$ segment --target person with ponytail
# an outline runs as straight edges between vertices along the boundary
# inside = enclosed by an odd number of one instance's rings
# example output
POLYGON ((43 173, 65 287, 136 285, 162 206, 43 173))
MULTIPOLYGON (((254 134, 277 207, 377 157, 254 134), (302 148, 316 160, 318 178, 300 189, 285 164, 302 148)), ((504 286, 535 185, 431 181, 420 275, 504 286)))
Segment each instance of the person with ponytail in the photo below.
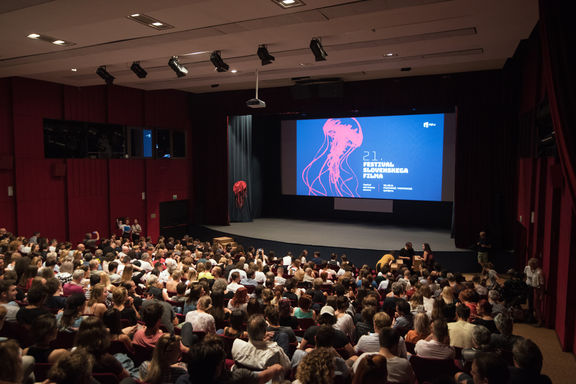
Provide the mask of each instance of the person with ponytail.
POLYGON ((140 378, 147 383, 152 384, 174 383, 182 375, 187 374, 186 364, 179 362, 181 356, 180 337, 175 335, 165 334, 160 337, 153 352, 152 360, 143 362, 139 368, 140 374, 140 378))

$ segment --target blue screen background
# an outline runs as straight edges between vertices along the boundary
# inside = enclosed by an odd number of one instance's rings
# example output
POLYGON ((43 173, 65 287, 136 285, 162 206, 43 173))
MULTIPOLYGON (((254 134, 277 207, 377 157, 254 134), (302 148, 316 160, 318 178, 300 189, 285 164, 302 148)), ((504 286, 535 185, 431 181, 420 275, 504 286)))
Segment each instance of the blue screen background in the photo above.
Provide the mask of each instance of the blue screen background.
MULTIPOLYGON (((313 194, 337 197, 352 197, 382 199, 441 201, 442 183, 442 169, 444 130, 444 114, 422 114, 416 115, 362 117, 356 118, 361 127, 363 136, 361 145, 353 150, 346 158, 340 160, 340 174, 345 183, 345 188, 331 188, 328 171, 318 178, 323 165, 327 160, 330 148, 334 149, 334 143, 329 143, 323 132, 323 127, 328 119, 297 120, 297 195, 309 195, 313 194), (375 173, 364 172, 364 161, 393 162, 395 168, 408 168, 408 173, 382 173, 383 179, 371 179, 365 177, 375 173), (309 168, 308 181, 316 180, 315 189, 320 181, 323 185, 326 193, 311 193, 302 176, 304 169, 318 156, 321 156, 309 168), (326 151, 322 157, 319 152, 324 142, 326 151), (351 191, 350 195, 342 192, 344 189, 351 191)), ((333 118, 345 124, 353 124, 351 118, 333 118)))

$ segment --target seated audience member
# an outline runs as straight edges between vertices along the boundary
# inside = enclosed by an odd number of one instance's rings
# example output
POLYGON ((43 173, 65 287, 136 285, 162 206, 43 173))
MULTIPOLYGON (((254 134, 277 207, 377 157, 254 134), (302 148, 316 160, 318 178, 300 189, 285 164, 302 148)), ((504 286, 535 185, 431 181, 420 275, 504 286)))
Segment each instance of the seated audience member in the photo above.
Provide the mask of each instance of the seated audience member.
POLYGON ((188 312, 196 310, 197 303, 200 297, 204 296, 205 293, 202 284, 196 283, 191 286, 187 297, 184 304, 182 312, 185 316, 188 312))
POLYGON ((19 305, 15 302, 17 291, 16 286, 13 281, 9 280, 0 280, 0 305, 4 307, 7 312, 5 317, 5 321, 10 322, 16 322, 16 315, 20 309, 19 305))
POLYGON ((491 332, 485 327, 481 325, 476 325, 472 332, 472 338, 473 348, 466 348, 462 350, 462 360, 466 363, 471 364, 475 357, 477 353, 482 352, 492 352, 492 348, 490 345, 491 336, 491 332))
POLYGON ((229 326, 226 326, 223 330, 223 335, 227 337, 236 338, 240 338, 247 339, 248 335, 244 328, 246 323, 247 317, 246 313, 241 310, 237 309, 231 312, 229 326))
POLYGON ((450 345, 461 348, 472 348, 472 330, 474 329, 474 325, 468 322, 470 315, 470 310, 468 306, 464 305, 459 305, 456 309, 457 318, 457 322, 448 323, 448 327, 450 339, 450 345))
POLYGON ((175 383, 179 377, 187 373, 186 366, 183 362, 179 362, 181 355, 180 340, 180 336, 172 336, 168 334, 164 334, 159 339, 154 350, 151 361, 144 361, 139 368, 140 379, 150 384, 154 384, 175 383))
POLYGON ((481 352, 477 354, 472 364, 471 375, 461 372, 456 373, 455 378, 458 384, 474 384, 478 383, 493 384, 507 384, 509 379, 509 372, 506 362, 494 353, 481 352))
POLYGON ((278 308, 272 305, 268 305, 265 310, 265 318, 268 323, 267 332, 273 332, 273 336, 271 340, 276 342, 284 351, 286 355, 290 355, 289 350, 290 350, 289 345, 292 343, 296 344, 297 340, 294 332, 292 328, 280 326, 279 321, 279 313, 278 308))
POLYGON ((122 321, 124 319, 126 326, 131 326, 136 325, 138 320, 140 316, 135 307, 133 298, 128 296, 126 288, 122 287, 117 287, 112 290, 112 298, 113 308, 117 309, 120 313, 122 321))
POLYGON ((207 383, 250 384, 263 384, 273 379, 277 379, 284 376, 284 368, 279 364, 274 364, 259 372, 253 371, 243 368, 237 367, 231 371, 225 368, 226 353, 223 348, 221 343, 208 337, 204 342, 192 346, 189 352, 184 356, 184 360, 187 364, 188 368, 188 373, 179 377, 175 384, 207 383))
POLYGON ((239 273, 237 272, 232 272, 230 275, 230 282, 227 286, 226 290, 230 292, 235 293, 238 288, 243 287, 240 283, 241 282, 241 278, 239 273))
POLYGON ((520 384, 524 383, 545 384, 551 384, 552 382, 548 376, 541 374, 543 359, 542 353, 537 345, 529 339, 519 339, 514 345, 512 350, 513 354, 514 367, 509 367, 510 375, 510 379, 509 384, 520 384))
POLYGON ((398 343, 400 339, 400 336, 396 330, 392 328, 385 328, 381 330, 379 337, 380 345, 380 349, 377 353, 372 352, 364 353, 357 358, 352 366, 352 370, 356 373, 359 365, 365 358, 371 355, 379 354, 386 358, 388 375, 387 377, 387 381, 393 383, 415 383, 416 379, 414 372, 410 363, 407 359, 397 356, 398 343))
MULTIPOLYGON (((334 337, 336 331, 332 326, 326 325, 321 325, 318 330, 315 337, 315 348, 321 348, 328 349, 331 351, 334 362, 335 370, 335 376, 341 377, 345 379, 349 376, 350 372, 345 360, 340 355, 333 347, 334 337)), ((291 361, 292 368, 296 368, 300 363, 303 357, 309 352, 313 350, 313 348, 307 348, 306 350, 300 349, 296 350, 293 355, 291 361)))
POLYGON ((162 306, 158 303, 152 303, 149 305, 143 306, 142 313, 142 320, 145 326, 138 329, 135 333, 133 339, 133 343, 145 347, 154 347, 163 333, 160 329, 160 327, 163 311, 162 306))
POLYGON ((249 338, 249 342, 239 339, 235 340, 232 347, 232 356, 234 360, 244 366, 259 370, 267 368, 275 364, 280 364, 286 370, 290 370, 290 360, 282 348, 275 342, 265 340, 267 324, 263 316, 256 315, 251 317, 248 321, 247 329, 249 338))
POLYGON ((91 288, 90 298, 86 304, 84 312, 85 315, 92 315, 101 318, 107 309, 106 304, 105 304, 108 292, 103 284, 97 284, 91 288))
POLYGON ((160 325, 166 329, 170 334, 174 334, 174 325, 178 323, 173 307, 169 303, 156 298, 149 292, 146 292, 145 295, 146 299, 143 301, 140 312, 140 316, 142 319, 143 312, 146 307, 150 305, 157 304, 162 307, 161 321, 160 325))
MULTIPOLYGON (((325 325, 333 327, 336 322, 335 313, 334 309, 330 306, 324 306, 320 312, 320 315, 318 319, 318 325, 310 327, 305 332, 302 341, 300 342, 299 349, 305 349, 313 343, 320 326, 325 325)), ((351 356, 355 353, 349 339, 342 331, 335 329, 333 343, 333 347, 337 349, 344 349, 351 356)))
POLYGON ((85 317, 81 315, 84 313, 86 303, 86 299, 85 295, 76 293, 66 298, 64 309, 63 311, 58 313, 56 317, 57 319, 58 330, 68 332, 76 332, 85 317))
POLYGON ((55 312, 59 310, 64 308, 66 298, 61 295, 61 284, 59 280, 54 277, 46 279, 46 285, 48 297, 46 301, 45 306, 49 309, 55 312))
POLYGON ((383 303, 383 311, 387 313, 391 317, 389 318, 394 318, 396 309, 396 305, 398 301, 402 299, 405 291, 404 285, 400 282, 393 282, 392 285, 391 295, 386 297, 383 303))
POLYGON ((396 309, 395 318, 393 324, 393 328, 399 332, 400 336, 404 336, 409 330, 413 328, 413 316, 411 312, 410 305, 406 300, 398 300, 396 304, 396 309))
POLYGON ((343 331, 352 343, 355 342, 355 327, 353 319, 351 315, 347 311, 350 305, 348 298, 345 296, 339 296, 336 303, 337 307, 335 313, 337 321, 334 325, 334 328, 343 331))
POLYGON ((298 384, 331 384, 334 382, 335 370, 332 350, 325 348, 316 348, 306 355, 298 366, 296 376, 298 384))
MULTIPOLYGON (((379 335, 382 329, 392 326, 392 321, 386 312, 379 312, 374 315, 373 322, 374 332, 360 337, 354 349, 356 353, 371 352, 378 352, 380 349, 380 344, 379 335)), ((405 340, 400 336, 397 356, 405 358, 407 357, 407 352, 405 342, 405 340)))
POLYGON ((428 340, 419 340, 415 346, 415 351, 417 355, 424 358, 439 359, 453 359, 455 355, 454 348, 450 346, 450 341, 448 325, 443 319, 437 319, 432 324, 432 337, 428 340))
POLYGON ((214 317, 205 311, 210 310, 211 304, 211 300, 210 296, 202 296, 197 303, 197 307, 195 311, 188 312, 185 318, 185 321, 192 324, 193 331, 197 332, 216 333, 215 322, 214 317))
MULTIPOLYGON (((363 336, 368 334, 374 332, 373 321, 375 315, 378 311, 377 306, 371 305, 363 305, 363 309, 361 311, 361 315, 356 324, 356 335, 355 340, 359 340, 363 336)), ((366 299, 363 301, 366 302, 366 299)))
POLYGON ((298 329, 299 325, 298 321, 293 315, 292 317, 292 312, 291 303, 289 299, 281 299, 278 304, 279 314, 279 322, 281 326, 291 327, 293 329, 298 329))
POLYGON ((63 296, 69 296, 75 293, 84 293, 84 286, 82 285, 82 281, 84 278, 85 274, 84 270, 80 269, 76 269, 72 275, 72 280, 64 284, 63 285, 63 296))
POLYGON ((47 298, 47 292, 46 287, 42 284, 34 284, 29 290, 27 296, 28 305, 20 309, 17 313, 16 318, 19 323, 28 327, 30 327, 35 319, 39 316, 50 312, 43 306, 47 298))
POLYGON ((245 311, 247 310, 247 305, 249 298, 247 289, 243 286, 237 288, 232 299, 228 303, 228 309, 232 310, 239 309, 245 311))
POLYGON ((388 376, 387 365, 387 359, 381 355, 377 354, 365 357, 358 365, 353 379, 352 384, 379 384, 383 382, 383 378, 388 376))
POLYGON ((53 367, 49 371, 47 376, 50 383, 57 384, 90 384, 94 383, 92 376, 93 364, 93 358, 83 349, 76 349, 75 351, 59 359, 53 367))
POLYGON ((54 363, 61 357, 69 353, 66 349, 59 349, 49 346, 56 338, 58 333, 55 316, 49 313, 41 315, 34 320, 32 328, 32 333, 34 341, 34 344, 24 350, 22 354, 34 357, 36 363, 54 363))
POLYGON ((513 335, 513 319, 508 315, 503 313, 499 313, 494 319, 496 327, 500 333, 491 335, 491 346, 497 350, 511 352, 513 346, 517 341, 522 339, 522 336, 513 335))
POLYGON ((108 329, 110 334, 111 348, 116 351, 123 350, 129 353, 133 353, 132 341, 129 335, 131 335, 137 330, 138 326, 127 327, 123 330, 121 321, 120 312, 116 309, 112 308, 107 310, 104 314, 102 319, 104 324, 108 329))
POLYGON ((0 383, 5 383, 9 384, 16 383, 22 383, 29 384, 34 382, 34 380, 28 376, 33 372, 34 360, 31 356, 21 356, 21 351, 17 341, 11 339, 9 340, 0 341, 0 383))
POLYGON ((111 373, 117 376, 119 380, 129 376, 129 374, 123 367, 119 361, 107 352, 110 346, 110 334, 99 317, 91 316, 84 320, 81 324, 77 335, 75 344, 78 349, 83 349, 90 354, 94 361, 92 373, 111 373))
POLYGON ((486 300, 484 299, 479 301, 477 305, 477 317, 471 320, 472 323, 476 325, 481 325, 485 327, 492 333, 499 333, 496 327, 492 313, 492 305, 486 300))
POLYGON ((425 340, 430 334, 430 321, 428 315, 425 313, 418 313, 414 319, 414 328, 406 333, 405 341, 409 343, 416 344, 420 340, 425 340))

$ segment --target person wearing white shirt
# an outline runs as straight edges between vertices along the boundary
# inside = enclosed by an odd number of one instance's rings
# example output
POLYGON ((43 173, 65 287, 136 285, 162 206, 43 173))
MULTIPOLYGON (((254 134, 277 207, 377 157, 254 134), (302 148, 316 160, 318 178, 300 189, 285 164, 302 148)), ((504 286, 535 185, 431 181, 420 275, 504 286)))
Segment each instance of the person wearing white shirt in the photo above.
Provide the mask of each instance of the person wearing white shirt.
POLYGON ((417 355, 424 358, 437 359, 453 359, 455 355, 455 349, 448 344, 449 336, 448 325, 443 319, 436 319, 432 325, 432 337, 429 341, 424 339, 418 341, 415 346, 415 351, 417 355))
POLYGON ((541 305, 544 287, 544 277, 542 269, 538 265, 539 261, 535 258, 531 258, 524 270, 526 277, 526 283, 529 288, 528 295, 528 299, 530 316, 534 315, 537 321, 536 326, 542 326, 541 305))
POLYGON ((240 275, 238 272, 233 272, 230 274, 231 280, 232 281, 228 284, 227 289, 229 291, 235 293, 238 288, 243 287, 240 283, 241 280, 240 275))
MULTIPOLYGON (((380 349, 379 335, 382 329, 392 326, 392 321, 389 315, 385 312, 379 312, 374 315, 373 323, 375 332, 360 337, 355 347, 354 348, 356 352, 378 352, 380 349)), ((406 358, 407 354, 406 346, 404 338, 400 336, 399 340, 397 354, 399 357, 406 358)))

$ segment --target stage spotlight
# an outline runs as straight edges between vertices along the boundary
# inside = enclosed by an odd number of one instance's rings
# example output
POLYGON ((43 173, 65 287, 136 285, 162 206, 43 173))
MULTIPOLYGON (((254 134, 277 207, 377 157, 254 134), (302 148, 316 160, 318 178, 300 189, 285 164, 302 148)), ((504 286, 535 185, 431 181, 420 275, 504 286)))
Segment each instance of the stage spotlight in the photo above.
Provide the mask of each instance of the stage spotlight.
POLYGON ((315 57, 315 61, 325 61, 326 59, 327 54, 324 49, 319 39, 317 38, 313 38, 310 43, 310 48, 312 51, 315 57))
POLYGON ((275 61, 275 57, 270 54, 267 49, 266 45, 260 45, 257 51, 257 54, 261 61, 262 65, 272 64, 271 63, 275 61))
POLYGON ((137 76, 139 78, 146 78, 147 74, 147 72, 140 66, 140 62, 136 61, 134 62, 133 62, 130 68, 137 76))
POLYGON ((229 67, 229 65, 224 62, 220 54, 220 51, 214 51, 211 53, 210 60, 213 65, 214 65, 217 72, 224 72, 228 71, 229 67))
POLYGON ((168 64, 171 69, 176 73, 178 78, 185 76, 189 73, 188 72, 187 68, 180 64, 177 56, 173 56, 169 61, 168 64))
POLYGON ((106 69, 106 66, 99 66, 96 72, 97 76, 98 75, 105 81, 107 85, 112 85, 115 78, 115 77, 110 74, 106 69))

